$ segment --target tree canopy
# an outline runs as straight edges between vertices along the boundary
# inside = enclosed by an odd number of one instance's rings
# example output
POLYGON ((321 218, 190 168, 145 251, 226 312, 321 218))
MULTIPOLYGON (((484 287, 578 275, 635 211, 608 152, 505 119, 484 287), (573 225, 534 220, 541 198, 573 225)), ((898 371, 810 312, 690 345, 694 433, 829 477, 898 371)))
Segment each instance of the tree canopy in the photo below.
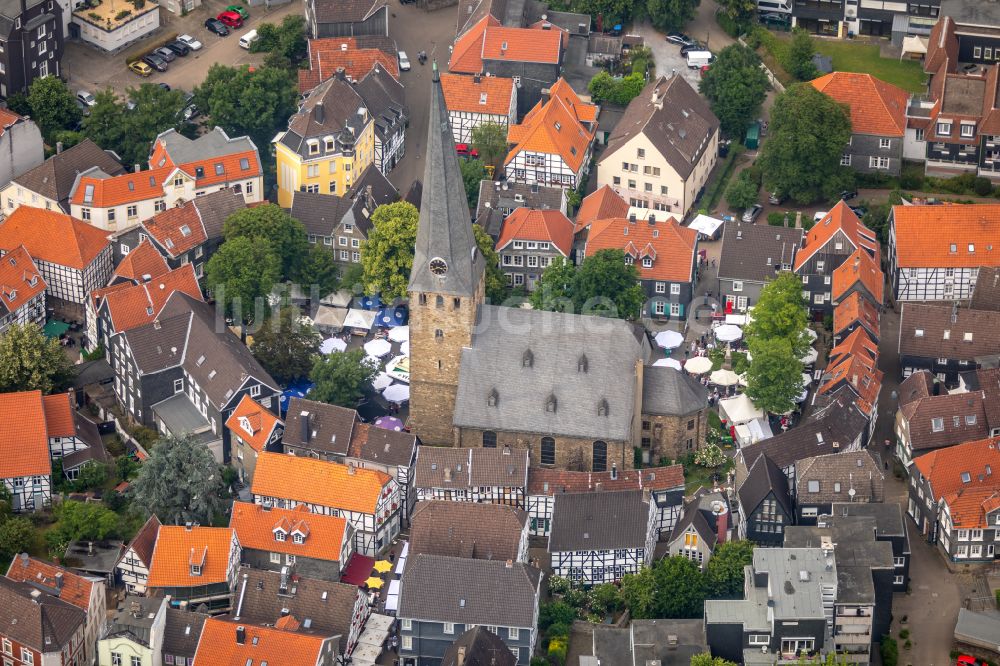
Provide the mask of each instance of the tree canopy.
POLYGON ((743 169, 738 175, 730 184, 726 190, 725 195, 726 201, 732 208, 739 209, 745 209, 757 203, 759 194, 760 184, 753 176, 750 169, 743 169))
POLYGON ((68 540, 103 540, 117 533, 119 526, 119 516, 101 503, 67 500, 56 506, 54 512, 58 520, 58 528, 68 540))
POLYGON ((851 125, 847 108, 808 84, 796 84, 777 97, 771 113, 770 136, 763 144, 759 161, 764 173, 764 181, 769 190, 780 192, 803 204, 824 198, 832 198, 852 182, 854 176, 839 162, 851 135, 851 125))
POLYGON ((643 73, 633 73, 623 77, 613 77, 609 72, 602 70, 595 75, 588 84, 588 90, 591 94, 593 101, 598 104, 609 103, 621 106, 627 106, 629 102, 640 94, 646 83, 643 73))
POLYGON ((221 514, 224 509, 223 497, 227 494, 220 467, 207 447, 191 438, 179 438, 169 437, 158 440, 152 450, 149 458, 142 466, 127 492, 136 506, 147 515, 155 514, 163 524, 181 525, 187 522, 196 522, 200 524, 211 524, 214 517, 221 514))
POLYGON ((817 76, 818 72, 812 59, 815 54, 815 50, 811 35, 803 29, 795 29, 793 34, 784 63, 790 74, 800 81, 809 81, 817 76))
POLYGON ((47 338, 36 324, 12 324, 0 338, 0 392, 10 392, 39 390, 45 395, 68 385, 73 376, 73 366, 57 340, 47 338))
POLYGON ((296 67, 307 53, 307 44, 305 30, 305 17, 300 14, 291 14, 284 17, 281 23, 277 25, 266 21, 257 27, 258 39, 251 46, 250 51, 255 52, 267 52, 276 57, 268 60, 269 64, 279 64, 284 67, 296 67))
POLYGON ((308 251, 302 259, 298 268, 298 281, 304 291, 309 294, 315 284, 320 298, 334 292, 339 286, 340 270, 335 260, 333 252, 318 244, 311 244, 308 251))
POLYGON ((752 359, 746 374, 747 381, 746 394, 758 408, 774 414, 782 414, 792 410, 795 406, 795 400, 803 390, 802 375, 803 365, 787 338, 761 338, 749 343, 752 359))
POLYGON ((300 321, 301 314, 298 309, 290 306, 282 308, 277 315, 265 321, 263 326, 255 333, 251 350, 254 356, 276 381, 284 385, 306 377, 310 374, 323 337, 309 325, 300 321))
POLYGON ((311 381, 315 384, 310 393, 310 399, 344 407, 355 408, 363 394, 364 387, 372 381, 379 371, 379 365, 368 361, 362 348, 319 357, 315 360, 310 376, 311 381))
POLYGON ((371 217, 372 226, 367 239, 361 245, 361 264, 364 271, 363 283, 367 293, 380 293, 384 301, 406 297, 410 273, 412 268, 419 215, 417 208, 405 201, 377 206, 371 217))
POLYGON ((703 75, 698 88, 708 100, 713 112, 719 119, 722 131, 728 136, 737 137, 742 136, 750 122, 759 117, 761 106, 767 94, 768 80, 759 57, 752 49, 737 43, 727 47, 718 54, 715 62, 703 75))
POLYGON ((705 587, 701 571, 696 563, 682 556, 674 556, 662 559, 654 563, 652 567, 644 568, 636 574, 628 574, 623 577, 621 585, 623 599, 633 618, 638 619, 663 618, 697 618, 702 616, 705 596, 705 587))
POLYGON ((530 303, 534 309, 570 313, 574 311, 573 298, 573 285, 576 273, 576 267, 564 257, 554 257, 549 265, 543 272, 540 279, 536 284, 535 290, 530 293, 530 303))
POLYGON ((206 283, 216 299, 225 304, 227 312, 244 323, 256 320, 257 312, 267 308, 264 300, 281 277, 281 261, 268 243, 260 239, 240 236, 225 241, 206 264, 206 283))
POLYGON ((626 264, 623 250, 613 249, 601 250, 586 258, 578 268, 575 276, 573 288, 573 300, 578 313, 630 319, 638 318, 644 300, 643 291, 638 281, 639 277, 638 270, 633 264, 626 264))
POLYGON ((299 267, 309 248, 306 232, 301 222, 292 217, 277 205, 270 203, 243 209, 230 216, 225 223, 223 233, 227 242, 237 238, 249 238, 259 245, 265 245, 271 248, 280 262, 280 274, 283 279, 292 279, 297 277, 299 267))
POLYGON ((692 656, 690 662, 690 666, 737 666, 739 665, 719 657, 713 657, 711 653, 705 652, 692 656))
POLYGON ((127 167, 134 165, 146 166, 152 143, 159 134, 169 129, 178 127, 181 123, 181 112, 185 104, 183 93, 178 90, 167 90, 151 83, 143 83, 140 87, 128 89, 128 99, 135 106, 130 110, 111 88, 97 93, 89 116, 83 119, 82 130, 83 134, 105 149, 113 150, 127 167))
POLYGON ((30 108, 32 120, 37 124, 45 141, 51 143, 55 133, 66 128, 73 128, 81 119, 82 113, 76 102, 73 94, 61 79, 52 75, 34 79, 29 88, 27 96, 27 103, 30 108))
POLYGON ((807 302, 802 295, 802 286, 798 277, 790 272, 783 272, 765 285, 755 306, 752 321, 746 328, 746 341, 751 346, 756 340, 780 338, 788 341, 799 357, 804 355, 809 345, 809 339, 805 332, 808 326, 807 302))
POLYGON ((468 203, 470 209, 474 209, 478 202, 478 194, 481 181, 486 178, 485 163, 480 159, 459 159, 459 165, 462 176, 468 203))
POLYGON ((476 244, 485 260, 485 296, 492 303, 499 304, 505 300, 508 292, 507 281, 500 267, 500 262, 493 240, 485 230, 479 225, 472 225, 476 244))
POLYGON ((662 31, 679 30, 687 23, 693 19, 700 0, 645 0, 645 10, 653 26, 662 31))
POLYGON ((29 518, 23 516, 3 517, 0 521, 0 564, 6 565, 7 561, 19 553, 26 551, 31 544, 34 537, 34 527, 29 518))
POLYGON ((723 543, 716 546, 704 571, 706 592, 709 599, 742 599, 744 586, 744 567, 752 563, 753 555, 753 543, 746 540, 736 540, 723 543))
POLYGON ((485 163, 498 168, 507 153, 507 129, 498 123, 486 122, 474 127, 471 134, 472 145, 478 152, 481 158, 485 163))

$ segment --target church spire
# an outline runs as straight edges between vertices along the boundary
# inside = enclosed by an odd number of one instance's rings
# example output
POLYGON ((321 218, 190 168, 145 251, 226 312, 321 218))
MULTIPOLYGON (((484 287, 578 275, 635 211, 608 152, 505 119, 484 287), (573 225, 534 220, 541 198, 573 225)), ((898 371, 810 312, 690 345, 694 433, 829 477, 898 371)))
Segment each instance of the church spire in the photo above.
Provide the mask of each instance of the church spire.
POLYGON ((423 188, 414 257, 409 286, 410 291, 446 294, 456 296, 471 296, 475 294, 484 272, 484 259, 476 247, 463 180, 459 165, 436 61, 432 66, 432 86, 423 188))

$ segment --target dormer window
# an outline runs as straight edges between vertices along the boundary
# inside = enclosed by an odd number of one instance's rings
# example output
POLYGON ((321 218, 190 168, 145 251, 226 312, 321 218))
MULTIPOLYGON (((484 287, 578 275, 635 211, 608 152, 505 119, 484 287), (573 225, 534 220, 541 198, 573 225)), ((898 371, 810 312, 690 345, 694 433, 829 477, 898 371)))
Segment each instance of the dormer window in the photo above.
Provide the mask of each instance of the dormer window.
POLYGON ((479 104, 482 105, 486 105, 487 101, 487 93, 481 93, 479 100, 479 104))
POLYGON ((578 372, 586 373, 588 370, 589 364, 587 356, 584 354, 579 357, 578 362, 578 372))
POLYGON ((608 416, 609 410, 609 406, 607 400, 602 398, 599 402, 597 411, 598 415, 604 417, 608 416))
POLYGON ((286 542, 287 535, 284 531, 280 529, 275 529, 274 534, 275 540, 279 542, 286 542))
POLYGON ((642 264, 644 268, 651 268, 653 263, 652 259, 648 257, 642 259, 642 264))
POLYGON ((492 407, 496 407, 498 405, 499 397, 498 391, 496 389, 492 389, 488 395, 487 402, 488 406, 492 407))
POLYGON ((961 125, 961 136, 966 138, 970 138, 974 136, 975 132, 975 125, 971 123, 965 123, 964 121, 961 125))
POLYGON ((307 142, 308 150, 308 155, 315 155, 319 153, 319 142, 316 140, 310 140, 307 142))
POLYGON ((633 265, 634 263, 634 259, 635 258, 630 255, 626 255, 624 259, 627 266, 628 265, 633 265))
POLYGON ((952 127, 952 124, 949 122, 938 122, 936 128, 936 133, 940 136, 950 136, 952 127))
POLYGON ((557 400, 554 395, 550 395, 546 401, 546 412, 555 413, 557 408, 557 400))
POLYGON ((296 544, 300 544, 304 543, 305 538, 303 534, 297 532, 293 534, 293 542, 296 544))
POLYGON ((529 348, 523 353, 522 358, 522 367, 526 367, 529 368, 533 367, 533 362, 534 358, 533 354, 529 348))
POLYGON ((325 149, 328 153, 334 151, 335 147, 335 143, 333 137, 325 137, 325 149))

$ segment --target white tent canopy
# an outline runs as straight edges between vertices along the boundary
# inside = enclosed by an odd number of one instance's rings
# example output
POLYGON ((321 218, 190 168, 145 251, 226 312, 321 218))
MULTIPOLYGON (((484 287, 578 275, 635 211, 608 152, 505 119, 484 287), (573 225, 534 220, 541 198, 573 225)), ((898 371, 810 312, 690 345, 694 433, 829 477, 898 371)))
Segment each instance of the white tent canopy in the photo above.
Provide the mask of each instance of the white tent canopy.
POLYGON ((410 345, 409 340, 405 340, 400 346, 400 352, 402 355, 409 356, 410 352, 410 345))
POLYGON ((692 374, 702 374, 711 370, 713 364, 712 360, 706 357, 694 357, 686 361, 684 367, 685 370, 692 374))
POLYGON ((397 326, 389 330, 388 337, 390 341, 402 343, 409 340, 409 326, 397 326))
POLYGON ((373 325, 377 312, 350 308, 344 321, 344 327, 347 328, 369 330, 373 325))
POLYGON ((655 337, 656 344, 662 348, 667 349, 673 349, 681 346, 684 342, 684 337, 681 333, 674 331, 668 330, 658 333, 655 337))
POLYGON ((328 305, 346 309, 349 307, 353 299, 353 293, 349 290, 343 289, 331 293, 321 298, 320 303, 324 305, 328 305))
POLYGON ((741 448, 772 437, 773 435, 768 420, 764 418, 751 420, 746 423, 737 425, 735 429, 736 440, 741 448))
POLYGON ((818 359, 818 352, 815 348, 810 348, 802 358, 800 359, 803 364, 807 365, 811 365, 815 363, 818 359))
POLYGON ((314 327, 323 332, 335 333, 341 331, 348 313, 348 309, 321 305, 317 310, 316 316, 313 320, 314 327))
POLYGON ((401 403, 409 400, 410 394, 410 386, 403 384, 394 384, 385 389, 382 393, 383 396, 387 401, 395 403, 401 403))
POLYGON ((695 230, 706 237, 713 238, 725 221, 720 219, 714 218, 704 214, 698 214, 687 227, 695 230))
POLYGON ((398 608, 399 592, 401 584, 401 580, 391 580, 389 584, 387 596, 385 603, 385 611, 390 612, 395 612, 398 608))
POLYGON ((336 352, 344 352, 347 348, 347 344, 343 339, 332 337, 323 341, 320 348, 320 353, 326 355, 336 352))
POLYGON ((742 394, 731 398, 719 400, 720 414, 731 425, 736 425, 743 424, 756 419, 764 418, 764 412, 755 406, 748 396, 742 394))
POLYGON ((902 45, 901 58, 908 54, 926 54, 928 50, 928 42, 926 38, 922 38, 918 36, 905 36, 902 45))
POLYGON ((732 324, 724 324, 714 328, 714 335, 719 341, 726 342, 733 342, 742 338, 743 332, 740 327, 732 324))
POLYGON ((739 376, 731 370, 725 369, 718 369, 720 370, 713 371, 709 377, 711 383, 721 386, 732 386, 739 383, 739 376))
POLYGON ((376 391, 381 391, 389 387, 393 383, 393 378, 384 372, 380 372, 372 381, 372 386, 376 391))
POLYGON ((387 355, 391 352, 391 343, 384 339, 375 339, 364 344, 364 350, 367 355, 377 358, 381 358, 387 355))
POLYGON ((655 367, 669 367, 673 368, 677 370, 681 370, 682 368, 680 361, 670 358, 666 358, 655 361, 652 365, 655 367))

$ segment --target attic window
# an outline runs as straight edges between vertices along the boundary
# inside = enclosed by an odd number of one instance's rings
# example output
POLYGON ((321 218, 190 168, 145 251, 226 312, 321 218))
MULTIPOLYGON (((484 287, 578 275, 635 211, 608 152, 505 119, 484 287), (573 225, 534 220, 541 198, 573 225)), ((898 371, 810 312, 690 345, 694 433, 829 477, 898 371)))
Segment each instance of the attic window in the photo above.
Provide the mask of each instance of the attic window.
POLYGON ((297 544, 301 544, 303 543, 305 538, 303 534, 297 532, 293 534, 293 542, 297 544))
POLYGON ((952 243, 951 245, 950 243, 950 252, 953 253, 957 253, 957 244, 952 243))
POLYGON ((557 400, 554 395, 550 395, 547 399, 546 404, 546 412, 555 413, 557 408, 557 400))
POLYGON ((204 177, 204 168, 200 166, 199 166, 195 168, 195 173, 196 179, 200 179, 204 177))
POLYGON ((932 432, 940 432, 944 430, 944 422, 943 417, 932 418, 932 432))
POLYGON ((533 362, 534 358, 530 348, 523 353, 522 358, 522 367, 533 367, 533 362))
POLYGON ((496 407, 498 404, 499 397, 497 389, 492 389, 488 396, 487 402, 488 406, 492 407, 496 407))
POLYGON ((216 176, 217 175, 224 175, 225 172, 224 167, 222 163, 216 163, 214 166, 216 176))
POLYGON ((973 243, 969 243, 971 244, 968 244, 968 251, 970 254, 975 252, 975 246, 973 243))
POLYGON ((217 372, 214 368, 209 374, 208 377, 209 380, 213 379, 216 376, 217 372))
POLYGON ((943 339, 945 340, 949 340, 950 338, 950 330, 946 329, 943 332, 943 339))
POLYGON ((575 146, 571 146, 570 149, 571 154, 575 156, 577 154, 577 150, 575 146))
POLYGON ((508 44, 505 40, 501 45, 501 50, 505 51, 508 47, 508 44))
POLYGON ((286 542, 286 533, 280 529, 276 529, 274 532, 274 537, 276 541, 281 542, 286 542))
POLYGON ((971 332, 966 332, 965 334, 964 332, 963 340, 966 342, 972 342, 973 340, 973 333, 971 332))
POLYGON ((241 170, 245 170, 243 171, 249 170, 249 162, 248 158, 241 158, 240 161, 240 166, 241 170))
POLYGON ((609 406, 607 400, 602 398, 598 404, 598 411, 597 409, 598 416, 608 416, 609 410, 609 406))
POLYGON ((180 231, 182 235, 182 236, 186 237, 190 235, 191 234, 191 230, 189 226, 185 224, 180 227, 180 231))
POLYGON ((204 362, 207 358, 203 355, 200 355, 196 361, 196 365, 200 367, 204 362))
POLYGON ((93 199, 94 191, 94 184, 89 184, 85 186, 84 203, 92 203, 93 199))
POLYGON ((968 472, 962 472, 961 475, 961 479, 963 483, 970 483, 971 481, 971 474, 968 472))
POLYGON ((129 182, 128 180, 128 187, 129 191, 134 191, 135 189, 134 182, 130 180, 129 182))
POLYGON ((924 331, 925 330, 917 328, 919 329, 915 329, 915 337, 919 338, 924 336, 924 331))
POLYGON ((155 177, 154 176, 150 176, 149 179, 150 187, 155 187, 156 185, 155 177))
POLYGON ((561 125, 557 120, 554 124, 556 131, 560 131, 561 129, 561 125))
POLYGON ((578 362, 578 372, 586 373, 588 370, 589 364, 587 356, 584 354, 579 357, 578 362))
POLYGON ((975 425, 977 422, 977 417, 974 413, 973 415, 965 415, 965 424, 969 426, 975 425))
POLYGON ((487 93, 481 93, 479 100, 479 104, 484 106, 487 102, 487 93))

